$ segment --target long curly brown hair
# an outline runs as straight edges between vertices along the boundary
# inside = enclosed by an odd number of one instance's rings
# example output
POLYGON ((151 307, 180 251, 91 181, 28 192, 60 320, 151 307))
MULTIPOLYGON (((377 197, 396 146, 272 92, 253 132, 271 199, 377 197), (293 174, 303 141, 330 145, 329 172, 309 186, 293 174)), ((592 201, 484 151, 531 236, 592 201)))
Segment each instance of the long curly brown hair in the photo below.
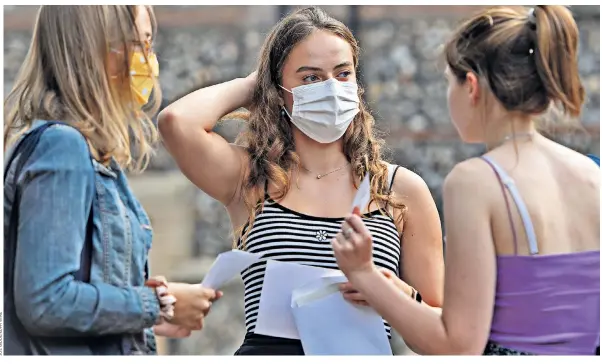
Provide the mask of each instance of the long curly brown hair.
MULTIPOLYGON (((360 49, 357 41, 346 26, 317 7, 307 7, 296 11, 281 20, 270 32, 262 47, 257 72, 257 83, 255 88, 249 114, 236 113, 236 117, 247 120, 246 129, 239 136, 236 143, 243 146, 247 149, 250 161, 241 188, 241 195, 249 213, 249 222, 234 235, 240 238, 239 247, 244 247, 244 242, 265 200, 265 187, 269 182, 274 188, 275 194, 270 197, 279 201, 289 192, 291 185, 291 173, 300 167, 300 160, 295 148, 292 124, 281 113, 279 84, 281 84, 282 70, 289 54, 295 46, 317 30, 327 31, 347 41, 352 49, 354 66, 357 68, 360 49)), ((371 177, 371 206, 374 202, 379 206, 389 206, 401 210, 399 217, 403 218, 405 205, 396 199, 389 190, 387 165, 381 158, 383 140, 376 137, 373 129, 374 120, 362 99, 364 90, 359 86, 360 105, 359 112, 343 136, 343 151, 352 168, 355 186, 368 171, 371 177)))

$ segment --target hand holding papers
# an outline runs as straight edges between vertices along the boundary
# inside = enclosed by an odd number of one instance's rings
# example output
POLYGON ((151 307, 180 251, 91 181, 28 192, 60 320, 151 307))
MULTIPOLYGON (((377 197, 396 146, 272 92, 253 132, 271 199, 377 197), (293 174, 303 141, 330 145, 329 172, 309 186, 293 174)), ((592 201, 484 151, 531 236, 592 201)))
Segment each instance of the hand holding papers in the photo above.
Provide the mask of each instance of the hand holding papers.
POLYGON ((294 289, 320 279, 324 276, 329 277, 341 277, 345 283, 346 279, 340 271, 272 260, 268 260, 266 267, 255 330, 255 333, 264 335, 294 339, 299 339, 299 335, 294 320, 291 310, 291 296, 294 289))
POLYGON ((293 291, 291 303, 293 315, 302 343, 303 348, 306 355, 392 355, 391 349, 382 319, 372 308, 353 305, 345 300, 338 289, 338 284, 325 282, 327 278, 320 281, 314 282, 293 291))
POLYGON ((233 250, 219 254, 207 274, 200 285, 217 290, 242 271, 251 265, 259 261, 261 258, 261 254, 252 253, 239 250, 233 250))
POLYGON ((261 295, 255 333, 272 336, 301 340, 306 355, 391 355, 391 350, 382 319, 372 308, 356 306, 346 301, 338 290, 338 285, 347 281, 340 271, 270 260, 267 263, 263 287, 261 295))

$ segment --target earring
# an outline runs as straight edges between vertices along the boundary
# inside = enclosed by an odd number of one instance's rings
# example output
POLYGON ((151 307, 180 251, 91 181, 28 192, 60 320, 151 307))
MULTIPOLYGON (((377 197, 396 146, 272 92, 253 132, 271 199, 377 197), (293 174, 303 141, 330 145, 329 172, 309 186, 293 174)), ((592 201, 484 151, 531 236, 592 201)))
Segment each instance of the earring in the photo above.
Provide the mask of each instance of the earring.
POLYGON ((282 108, 281 111, 281 116, 282 118, 286 118, 286 114, 284 110, 284 108, 282 108))

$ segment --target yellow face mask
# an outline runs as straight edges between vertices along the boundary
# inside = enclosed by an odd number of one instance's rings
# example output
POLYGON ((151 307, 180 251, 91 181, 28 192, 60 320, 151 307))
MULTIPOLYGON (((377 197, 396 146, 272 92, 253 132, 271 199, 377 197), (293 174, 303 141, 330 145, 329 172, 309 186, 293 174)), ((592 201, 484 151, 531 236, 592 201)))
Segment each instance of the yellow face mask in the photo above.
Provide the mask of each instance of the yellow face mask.
POLYGON ((130 76, 131 88, 134 96, 134 100, 142 107, 147 103, 154 86, 153 77, 157 78, 159 74, 159 65, 155 53, 150 52, 145 59, 143 51, 134 51, 130 63, 130 76))

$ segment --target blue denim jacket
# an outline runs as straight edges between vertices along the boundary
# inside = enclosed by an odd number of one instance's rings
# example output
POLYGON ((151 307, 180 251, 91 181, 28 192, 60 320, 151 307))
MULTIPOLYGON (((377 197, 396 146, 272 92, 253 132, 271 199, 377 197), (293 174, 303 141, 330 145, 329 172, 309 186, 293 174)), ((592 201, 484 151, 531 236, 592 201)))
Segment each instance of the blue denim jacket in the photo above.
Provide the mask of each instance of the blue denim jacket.
MULTIPOLYGON (((152 231, 149 218, 130 189, 125 175, 115 163, 109 168, 91 159, 86 141, 78 131, 66 125, 55 125, 45 131, 17 182, 22 188, 15 271, 15 301, 18 316, 28 331, 38 336, 97 336, 109 334, 123 334, 120 354, 154 354, 154 338, 150 329, 157 320, 160 308, 153 290, 144 286, 145 278, 145 266, 152 240, 152 231), (91 204, 93 204, 93 248, 90 283, 75 281, 72 274, 79 269, 80 257, 86 234, 86 228, 91 204)), ((5 187, 4 222, 6 232, 14 195, 13 177, 15 172, 11 166, 5 187)), ((34 127, 40 126, 45 121, 36 121, 34 127)))

